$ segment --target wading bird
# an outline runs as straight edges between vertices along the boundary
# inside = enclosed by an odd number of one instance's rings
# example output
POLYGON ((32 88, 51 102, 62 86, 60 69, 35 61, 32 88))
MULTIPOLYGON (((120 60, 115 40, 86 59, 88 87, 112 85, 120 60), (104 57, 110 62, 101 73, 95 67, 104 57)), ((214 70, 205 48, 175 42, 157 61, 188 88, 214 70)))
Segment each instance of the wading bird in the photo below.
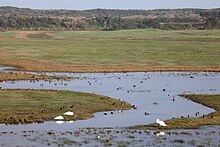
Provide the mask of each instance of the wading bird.
POLYGON ((70 111, 66 112, 63 114, 66 115, 72 116, 74 113, 70 111))
POLYGON ((54 118, 56 120, 63 120, 64 118, 64 117, 60 115, 54 118))
POLYGON ((167 126, 164 121, 162 121, 158 119, 157 118, 156 123, 157 123, 161 126, 167 126))

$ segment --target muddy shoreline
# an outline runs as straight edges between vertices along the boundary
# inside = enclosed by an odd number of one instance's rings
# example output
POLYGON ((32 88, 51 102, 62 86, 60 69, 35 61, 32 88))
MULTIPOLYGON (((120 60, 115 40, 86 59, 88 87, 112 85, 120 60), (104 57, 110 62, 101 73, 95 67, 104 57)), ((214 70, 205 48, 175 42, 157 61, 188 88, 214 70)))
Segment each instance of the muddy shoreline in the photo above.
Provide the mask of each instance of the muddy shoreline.
POLYGON ((92 66, 84 67, 87 65, 78 66, 74 67, 65 67, 65 65, 56 65, 38 66, 33 65, 29 67, 23 65, 11 64, 7 64, 1 63, 0 65, 2 65, 4 67, 13 67, 9 70, 15 71, 30 72, 62 72, 81 73, 115 73, 134 72, 220 72, 220 67, 218 66, 208 66, 210 67, 202 66, 191 66, 163 67, 149 67, 149 65, 144 65, 147 67, 138 67, 135 65, 121 65, 124 67, 117 66, 117 65, 112 67, 92 66))

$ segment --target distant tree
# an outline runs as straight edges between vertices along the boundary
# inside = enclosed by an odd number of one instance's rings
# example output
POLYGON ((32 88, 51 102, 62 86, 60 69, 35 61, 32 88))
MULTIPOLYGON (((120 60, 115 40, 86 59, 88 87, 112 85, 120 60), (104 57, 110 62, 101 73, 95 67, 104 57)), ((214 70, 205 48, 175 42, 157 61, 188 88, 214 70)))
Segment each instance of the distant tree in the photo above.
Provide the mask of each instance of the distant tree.
POLYGON ((205 23, 205 25, 207 29, 211 29, 211 30, 219 27, 219 25, 217 17, 211 17, 207 19, 205 23))

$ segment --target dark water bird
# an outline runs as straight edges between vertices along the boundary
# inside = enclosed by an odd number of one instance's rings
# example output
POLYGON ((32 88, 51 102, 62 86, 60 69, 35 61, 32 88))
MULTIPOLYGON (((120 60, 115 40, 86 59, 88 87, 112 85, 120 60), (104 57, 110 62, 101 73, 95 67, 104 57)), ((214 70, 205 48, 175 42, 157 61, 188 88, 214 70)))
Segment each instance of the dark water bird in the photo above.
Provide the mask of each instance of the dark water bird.
POLYGON ((196 112, 195 115, 198 116, 199 114, 199 112, 196 112))
POLYGON ((42 110, 41 113, 44 113, 45 111, 46 110, 42 110))
POLYGON ((143 114, 148 115, 150 114, 146 112, 143 114))
POLYGON ((132 105, 133 109, 137 109, 137 106, 133 105, 133 107, 132 105))
POLYGON ((158 103, 157 102, 153 102, 153 105, 157 105, 158 103))
POLYGON ((107 115, 107 113, 104 113, 104 115, 107 115))
POLYGON ((67 107, 65 106, 61 108, 59 109, 62 110, 63 110, 67 107))

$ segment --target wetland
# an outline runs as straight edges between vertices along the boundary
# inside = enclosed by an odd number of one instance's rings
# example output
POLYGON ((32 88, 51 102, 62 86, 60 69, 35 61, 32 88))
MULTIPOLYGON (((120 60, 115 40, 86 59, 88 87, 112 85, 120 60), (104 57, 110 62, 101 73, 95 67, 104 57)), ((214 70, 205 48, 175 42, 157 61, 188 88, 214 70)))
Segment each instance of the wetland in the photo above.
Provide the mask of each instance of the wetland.
POLYGON ((220 49, 219 44, 220 34, 219 30, 206 31, 196 30, 187 30, 170 31, 149 29, 145 30, 137 30, 108 31, 12 31, 0 32, 0 50, 1 54, 0 63, 5 66, 0 68, 0 146, 46 146, 50 145, 67 146, 104 146, 108 145, 114 146, 219 146, 220 125, 219 114, 220 73, 219 62, 220 49), (67 111, 72 111, 74 116, 65 116, 63 120, 53 120, 55 116, 62 115, 67 111), (155 123, 157 118, 166 122, 167 127, 161 127, 155 123))
MULTIPOLYGON (((22 145, 40 145, 45 146, 54 144, 67 145, 123 145, 132 146, 135 144, 140 145, 190 145, 209 144, 218 144, 218 137, 219 135, 218 126, 202 127, 190 127, 195 129, 182 130, 181 123, 190 122, 187 118, 192 120, 201 119, 203 115, 208 116, 213 113, 218 113, 215 106, 206 104, 201 102, 203 105, 195 103, 199 101, 192 98, 195 102, 191 101, 190 95, 205 94, 216 95, 220 92, 219 85, 219 80, 220 76, 218 72, 141 72, 111 73, 62 73, 44 73, 48 76, 55 76, 78 77, 80 78, 40 80, 19 80, 12 83, 11 81, 1 82, 0 87, 2 87, 1 93, 6 91, 23 92, 22 99, 25 95, 30 98, 37 98, 40 102, 42 99, 43 106, 51 104, 47 99, 51 97, 55 98, 57 106, 54 112, 54 116, 61 114, 60 110, 57 114, 58 108, 68 104, 68 98, 76 104, 77 98, 70 98, 76 94, 82 94, 78 92, 94 94, 97 99, 97 105, 93 99, 88 107, 84 107, 89 110, 91 106, 97 108, 94 112, 93 117, 83 120, 78 120, 82 118, 69 118, 61 122, 52 121, 52 117, 43 123, 37 123, 13 125, 9 125, 1 124, 0 127, 2 132, 1 139, 2 145, 22 145), (102 109, 98 110, 98 105, 103 104, 101 97, 108 98, 110 97, 116 99, 110 102, 111 109, 102 109), (163 119, 167 123, 168 128, 155 127, 154 123, 157 118, 163 119), (179 121, 172 121, 173 118, 178 119, 183 116, 187 119, 183 122, 179 121), (128 103, 128 105, 122 108, 120 101, 128 103), (17 141, 10 143, 6 140, 10 138, 17 141), (153 125, 153 128, 145 128, 146 125, 153 125), (160 136, 159 133, 164 130, 165 135, 160 136), (129 127, 144 126, 144 128, 131 128, 129 127), (60 96, 60 93, 67 93, 67 95, 60 96), (206 134, 212 134, 208 139, 206 134), (192 139, 186 139, 188 135, 192 139), (17 89, 25 89, 19 91, 17 89), (31 91, 34 93, 32 97, 31 91), (199 111, 199 115, 195 114, 199 111), (206 142, 203 138, 207 138, 206 142)), ((77 114, 76 110, 72 109, 73 112, 77 114)), ((79 96, 78 100, 82 100, 79 96)))

